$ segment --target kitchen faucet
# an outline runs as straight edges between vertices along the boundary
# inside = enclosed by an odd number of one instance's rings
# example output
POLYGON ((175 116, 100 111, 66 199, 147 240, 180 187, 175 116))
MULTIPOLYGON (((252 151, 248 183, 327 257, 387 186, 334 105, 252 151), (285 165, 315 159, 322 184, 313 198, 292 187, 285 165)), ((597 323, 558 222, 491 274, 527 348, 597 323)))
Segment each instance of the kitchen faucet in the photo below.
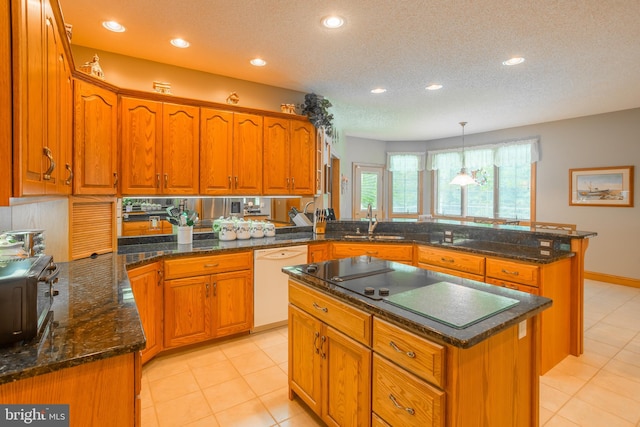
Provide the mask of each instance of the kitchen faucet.
POLYGON ((307 209, 309 205, 313 204, 315 207, 315 205, 314 201, 310 201, 306 203, 304 207, 303 212, 305 214, 307 214, 307 209))
POLYGON ((367 213, 367 217, 369 221, 368 228, 368 234, 371 235, 373 234, 376 227, 378 225, 377 214, 375 216, 375 222, 373 222, 372 204, 368 204, 367 213))

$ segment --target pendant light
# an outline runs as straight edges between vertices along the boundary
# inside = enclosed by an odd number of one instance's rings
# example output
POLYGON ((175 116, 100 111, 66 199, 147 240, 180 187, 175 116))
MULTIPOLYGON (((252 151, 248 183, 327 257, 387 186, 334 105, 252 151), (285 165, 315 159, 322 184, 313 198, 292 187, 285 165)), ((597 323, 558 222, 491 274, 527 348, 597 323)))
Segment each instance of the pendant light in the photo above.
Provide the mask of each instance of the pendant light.
POLYGON ((460 171, 453 179, 449 184, 464 186, 474 184, 476 184, 476 182, 470 175, 466 173, 465 162, 464 137, 464 128, 467 122, 460 122, 462 129, 462 166, 460 171))

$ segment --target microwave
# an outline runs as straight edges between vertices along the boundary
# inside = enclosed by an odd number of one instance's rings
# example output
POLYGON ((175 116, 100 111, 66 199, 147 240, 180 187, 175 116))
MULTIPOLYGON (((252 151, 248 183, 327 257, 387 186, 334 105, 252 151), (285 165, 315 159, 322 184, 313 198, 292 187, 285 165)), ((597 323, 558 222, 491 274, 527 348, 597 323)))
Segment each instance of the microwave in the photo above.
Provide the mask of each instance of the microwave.
POLYGON ((39 256, 30 258, 0 261, 0 345, 6 345, 21 341, 31 340, 42 332, 51 318, 51 310, 53 299, 57 292, 53 287, 58 280, 59 267, 54 263, 52 256, 39 256))

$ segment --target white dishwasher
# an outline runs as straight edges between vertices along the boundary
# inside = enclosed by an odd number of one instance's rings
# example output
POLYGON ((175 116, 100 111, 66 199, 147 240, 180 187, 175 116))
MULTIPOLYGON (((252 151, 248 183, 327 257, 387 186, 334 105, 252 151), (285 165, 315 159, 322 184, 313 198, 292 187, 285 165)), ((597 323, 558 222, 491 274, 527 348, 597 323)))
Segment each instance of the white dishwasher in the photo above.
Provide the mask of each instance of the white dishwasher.
POLYGON ((288 280, 289 276, 281 271, 282 267, 307 263, 307 245, 297 245, 299 246, 282 247, 270 249, 254 250, 254 323, 252 331, 259 331, 286 324, 288 317, 288 280))

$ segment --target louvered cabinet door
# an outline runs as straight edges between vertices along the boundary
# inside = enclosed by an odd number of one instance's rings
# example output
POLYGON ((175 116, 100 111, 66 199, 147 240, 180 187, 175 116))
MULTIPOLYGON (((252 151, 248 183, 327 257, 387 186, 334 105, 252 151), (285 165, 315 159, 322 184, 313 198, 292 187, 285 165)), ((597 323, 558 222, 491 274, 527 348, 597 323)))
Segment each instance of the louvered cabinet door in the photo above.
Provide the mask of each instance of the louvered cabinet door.
POLYGON ((116 226, 115 219, 116 199, 107 197, 70 197, 70 228, 69 232, 70 238, 70 258, 74 260, 88 257, 94 254, 102 254, 116 251, 116 226))

